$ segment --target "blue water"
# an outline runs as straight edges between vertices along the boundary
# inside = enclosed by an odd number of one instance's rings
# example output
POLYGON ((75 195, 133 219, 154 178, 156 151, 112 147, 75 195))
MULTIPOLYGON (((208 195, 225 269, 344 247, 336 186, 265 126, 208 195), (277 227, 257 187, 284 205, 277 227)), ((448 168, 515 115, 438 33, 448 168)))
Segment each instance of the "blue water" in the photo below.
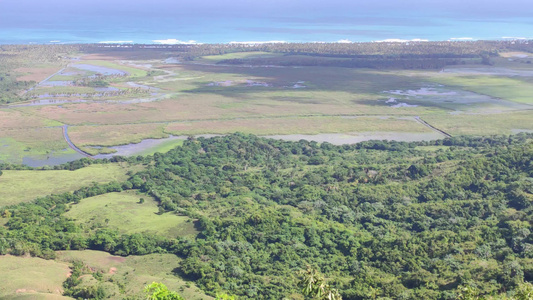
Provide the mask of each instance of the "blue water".
POLYGON ((371 41, 391 39, 421 39, 425 40, 474 39, 533 38, 533 18, 529 15, 533 8, 533 1, 519 0, 498 1, 494 0, 456 0, 440 1, 434 0, 374 1, 322 0, 262 1, 240 0, 183 0, 179 1, 163 0, 142 1, 136 0, 50 0, 46 1, 28 0, 0 0, 0 43, 92 43, 116 41, 140 43, 158 43, 166 40, 191 41, 202 43, 225 43, 236 41, 334 42, 339 40, 360 41, 371 41))

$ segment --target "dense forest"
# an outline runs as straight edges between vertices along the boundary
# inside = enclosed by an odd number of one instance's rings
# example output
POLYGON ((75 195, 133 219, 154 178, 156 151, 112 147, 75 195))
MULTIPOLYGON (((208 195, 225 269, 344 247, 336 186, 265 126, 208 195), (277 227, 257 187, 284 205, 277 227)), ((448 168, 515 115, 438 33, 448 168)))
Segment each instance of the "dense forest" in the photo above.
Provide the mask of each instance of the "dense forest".
POLYGON ((192 60, 200 56, 224 54, 238 52, 258 51, 284 54, 291 57, 291 60, 265 59, 233 59, 219 62, 223 64, 283 65, 288 66, 325 66, 358 68, 401 69, 438 69, 448 65, 471 63, 490 64, 490 58, 498 56, 500 52, 513 51, 533 52, 533 43, 527 40, 513 40, 511 41, 449 41, 427 42, 375 42, 353 43, 278 43, 256 44, 217 44, 195 45, 87 45, 83 46, 83 51, 89 52, 110 51, 136 51, 148 49, 158 51, 173 52, 185 60, 192 60), (294 57, 304 55, 308 58, 294 57))
POLYGON ((131 50, 131 51, 147 49, 187 53, 191 58, 208 55, 215 55, 235 52, 258 51, 297 54, 310 54, 334 57, 367 56, 401 57, 405 58, 412 57, 428 57, 457 58, 476 57, 482 54, 497 55, 498 52, 507 51, 518 51, 533 52, 533 43, 529 40, 511 40, 509 41, 447 41, 425 42, 371 42, 349 43, 278 43, 244 44, 209 44, 187 45, 146 45, 142 44, 122 45, 111 45, 93 44, 79 45, 80 49, 85 52, 114 51, 131 50))
MULTIPOLYGON (((458 137, 432 142, 396 142, 374 141, 342 146, 304 141, 289 142, 260 138, 252 135, 235 134, 224 137, 189 139, 183 145, 165 154, 112 159, 146 166, 144 170, 134 174, 127 181, 93 185, 74 192, 43 197, 31 202, 0 209, 6 225, 0 227, 0 254, 27 255, 54 258, 54 251, 68 249, 93 249, 123 255, 169 252, 184 258, 179 274, 193 280, 210 295, 222 290, 243 299, 281 299, 285 297, 298 299, 297 272, 311 266, 325 275, 330 285, 338 290, 344 299, 375 299, 381 297, 399 299, 457 299, 465 289, 481 295, 512 295, 533 279, 533 238, 531 232, 533 201, 533 134, 479 138, 458 137), (171 211, 194 218, 200 232, 198 236, 172 239, 146 234, 121 234, 107 228, 87 228, 63 216, 70 207, 91 196, 131 189, 153 196, 160 203, 160 212, 171 211)), ((74 170, 93 163, 111 163, 107 160, 84 159, 55 168, 74 170)), ((69 296, 98 299, 102 294, 77 294, 75 277, 67 282, 69 296)), ((17 168, 10 165, 1 165, 2 169, 17 168)))

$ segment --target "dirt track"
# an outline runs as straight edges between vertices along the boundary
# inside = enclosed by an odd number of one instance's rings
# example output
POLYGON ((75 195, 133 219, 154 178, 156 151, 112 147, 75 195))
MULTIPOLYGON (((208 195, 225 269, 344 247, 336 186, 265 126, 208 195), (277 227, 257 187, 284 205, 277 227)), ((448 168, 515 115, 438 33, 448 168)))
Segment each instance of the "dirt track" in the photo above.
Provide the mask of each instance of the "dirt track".
POLYGON ((74 145, 70 139, 68 135, 68 125, 63 125, 62 127, 63 131, 63 135, 66 142, 68 143, 69 147, 82 155, 83 155, 89 158, 94 159, 91 155, 85 152, 74 145))
POLYGON ((418 122, 431 129, 449 138, 453 136, 449 134, 444 131, 433 126, 422 119, 418 116, 415 116, 415 120, 418 122))

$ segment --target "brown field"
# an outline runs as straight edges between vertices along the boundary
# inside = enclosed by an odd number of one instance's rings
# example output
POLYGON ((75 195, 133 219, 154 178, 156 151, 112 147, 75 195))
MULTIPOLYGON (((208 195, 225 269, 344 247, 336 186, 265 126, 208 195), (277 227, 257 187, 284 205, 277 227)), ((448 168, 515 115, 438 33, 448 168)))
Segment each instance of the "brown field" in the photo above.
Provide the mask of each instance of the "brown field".
POLYGON ((5 137, 12 138, 19 142, 23 143, 30 146, 38 147, 44 144, 50 146, 58 144, 62 144, 64 147, 68 147, 63 137, 62 128, 57 128, 32 127, 34 128, 20 129, 8 129, 4 130, 0 129, 0 136, 5 137))
POLYGON ((25 74, 18 77, 17 78, 18 81, 31 81, 40 82, 61 69, 61 67, 57 66, 53 67, 33 68, 18 68, 14 70, 16 73, 25 74))
POLYGON ((297 96, 288 93, 275 95, 262 94, 258 92, 244 96, 238 96, 210 94, 183 94, 175 98, 156 102, 132 104, 125 105, 120 103, 86 103, 66 104, 59 106, 43 106, 32 108, 37 115, 47 119, 51 119, 71 125, 94 124, 108 125, 115 124, 183 121, 188 120, 218 120, 255 117, 263 117, 323 115, 360 115, 365 114, 376 115, 417 115, 431 113, 437 109, 432 107, 392 108, 384 104, 385 100, 367 99, 359 99, 365 96, 351 96, 346 93, 323 93, 319 92, 297 96))
POLYGON ((358 117, 354 118, 336 117, 297 117, 295 118, 268 118, 248 119, 221 121, 206 121, 175 123, 169 124, 165 129, 166 132, 178 135, 192 135, 205 133, 218 134, 224 134, 236 132, 251 133, 261 135, 286 134, 296 134, 341 133, 383 131, 390 131, 422 133, 427 133, 432 131, 428 128, 418 123, 413 119, 406 118, 384 117, 358 117))
POLYGON ((101 146, 108 146, 132 143, 137 143, 148 138, 163 138, 169 136, 163 132, 164 124, 127 124, 125 125, 86 126, 81 126, 69 127, 69 136, 74 144, 78 146, 96 145, 101 146))
POLYGON ((31 114, 25 112, 12 109, 11 110, 1 109, 0 112, 0 129, 24 129, 28 128, 37 127, 37 128, 46 126, 61 125, 59 124, 54 124, 53 120, 48 120, 42 117, 31 114))

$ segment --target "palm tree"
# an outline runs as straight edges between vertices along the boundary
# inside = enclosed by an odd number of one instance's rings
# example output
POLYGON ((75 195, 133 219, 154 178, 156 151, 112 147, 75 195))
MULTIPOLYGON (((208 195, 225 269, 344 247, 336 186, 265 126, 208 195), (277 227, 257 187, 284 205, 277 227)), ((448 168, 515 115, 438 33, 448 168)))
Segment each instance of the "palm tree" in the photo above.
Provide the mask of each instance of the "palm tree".
POLYGON ((324 300, 342 300, 342 297, 336 289, 332 289, 321 274, 315 269, 309 266, 308 266, 306 271, 298 272, 303 276, 302 280, 297 284, 302 287, 303 287, 302 292, 305 296, 309 296, 313 299, 324 300))
POLYGON ((162 283, 153 282, 153 283, 145 287, 145 292, 147 295, 147 299, 150 300, 185 300, 184 298, 177 293, 173 291, 171 291, 162 283))

